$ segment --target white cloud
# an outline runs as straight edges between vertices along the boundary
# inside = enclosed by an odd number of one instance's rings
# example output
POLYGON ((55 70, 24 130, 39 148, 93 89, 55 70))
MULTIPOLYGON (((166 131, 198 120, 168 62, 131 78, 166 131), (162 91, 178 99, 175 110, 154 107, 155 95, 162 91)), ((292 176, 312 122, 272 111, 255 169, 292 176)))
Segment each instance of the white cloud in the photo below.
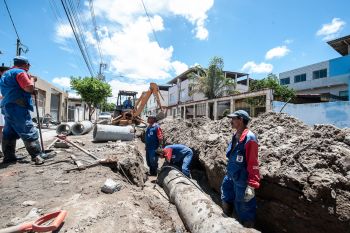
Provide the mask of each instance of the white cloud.
MULTIPOLYGON (((207 18, 207 13, 212 7, 214 3, 214 0, 192 0, 190 1, 186 0, 148 0, 144 2, 150 14, 156 14, 164 16, 175 15, 183 17, 195 26, 196 38, 203 40, 207 39, 209 34, 207 29, 205 27, 205 22, 207 18)), ((94 4, 95 8, 95 13, 98 15, 102 15, 106 17, 111 21, 115 21, 122 25, 130 24, 136 18, 145 14, 143 7, 141 2, 118 0, 96 0, 94 4)))
POLYGON ((317 31, 316 35, 318 36, 322 36, 323 38, 323 40, 329 40, 333 39, 338 36, 339 32, 341 32, 344 27, 346 23, 346 22, 342 20, 339 18, 333 18, 331 23, 323 24, 321 28, 317 31))
POLYGON ((284 46, 279 46, 271 49, 266 53, 265 58, 265 59, 269 60, 275 58, 280 58, 285 56, 291 51, 286 47, 288 46, 282 45, 284 46))
POLYGON ((253 61, 248 61, 250 62, 245 63, 242 68, 242 69, 240 70, 245 71, 251 74, 252 73, 268 73, 272 72, 273 68, 273 65, 271 64, 265 63, 263 62, 259 64, 257 64, 253 61))
POLYGON ((53 79, 52 82, 53 83, 58 85, 64 88, 69 89, 70 87, 70 81, 71 79, 67 77, 57 77, 53 79))
POLYGON ((295 41, 291 39, 287 39, 283 42, 286 44, 290 44, 294 42, 295 41))
POLYGON ((172 66, 174 70, 176 75, 178 75, 182 73, 187 70, 188 70, 188 65, 186 65, 186 64, 179 61, 174 61, 173 63, 172 61, 172 66))
POLYGON ((58 41, 62 41, 69 38, 73 38, 73 32, 70 25, 68 24, 61 24, 61 23, 56 25, 56 40, 58 41))
MULTIPOLYGON (((152 35, 152 29, 146 17, 139 17, 137 21, 129 24, 122 29, 124 30, 113 33, 112 34, 111 38, 104 38, 101 42, 101 48, 103 53, 111 58, 110 65, 111 70, 116 73, 120 73, 132 79, 162 79, 169 78, 172 67, 171 59, 173 52, 173 47, 163 48, 159 46, 156 42, 150 40, 150 36, 152 35)), ((163 28, 160 16, 156 16, 151 19, 158 24, 157 29, 160 30, 163 28)))
POLYGON ((112 89, 112 93, 114 97, 117 97, 118 95, 119 90, 131 91, 135 91, 138 92, 137 96, 139 97, 143 91, 147 91, 149 88, 149 83, 145 82, 136 83, 124 82, 117 80, 113 80, 109 82, 107 82, 111 85, 112 89))

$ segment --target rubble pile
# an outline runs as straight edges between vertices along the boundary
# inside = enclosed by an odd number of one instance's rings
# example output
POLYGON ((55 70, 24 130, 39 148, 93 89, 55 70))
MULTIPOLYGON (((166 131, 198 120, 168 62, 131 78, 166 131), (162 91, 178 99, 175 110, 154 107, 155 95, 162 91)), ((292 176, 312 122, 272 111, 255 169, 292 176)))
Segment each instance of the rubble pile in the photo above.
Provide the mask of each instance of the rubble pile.
POLYGON ((121 174, 127 176, 130 181, 137 186, 142 187, 147 179, 146 170, 143 164, 144 164, 143 158, 140 152, 135 145, 134 142, 126 142, 119 141, 115 142, 109 142, 102 147, 95 148, 90 151, 99 153, 99 156, 107 161, 117 161, 117 164, 115 164, 115 168, 119 170, 121 174))
MULTIPOLYGON (((317 125, 310 127, 298 120, 285 114, 273 113, 266 113, 252 120, 250 128, 257 135, 259 142, 259 151, 260 167, 262 178, 262 184, 257 193, 259 202, 258 211, 258 222, 267 232, 349 232, 350 226, 350 129, 342 130, 330 125, 317 125)), ((167 144, 182 143, 192 148, 196 157, 205 169, 210 186, 219 192, 222 179, 225 173, 226 162, 225 151, 228 143, 232 136, 230 121, 226 119, 215 121, 202 118, 193 120, 167 120, 162 123, 162 128, 165 134, 167 144)))

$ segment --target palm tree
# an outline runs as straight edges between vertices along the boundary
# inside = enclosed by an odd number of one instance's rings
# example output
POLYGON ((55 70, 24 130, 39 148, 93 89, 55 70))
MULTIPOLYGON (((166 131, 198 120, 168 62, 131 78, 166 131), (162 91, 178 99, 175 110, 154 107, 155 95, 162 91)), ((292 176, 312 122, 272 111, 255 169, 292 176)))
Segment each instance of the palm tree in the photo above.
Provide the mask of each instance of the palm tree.
POLYGON ((210 61, 209 66, 206 70, 200 66, 196 66, 191 69, 194 71, 189 74, 189 78, 191 82, 189 86, 191 90, 189 95, 193 95, 195 93, 202 93, 209 99, 218 98, 216 97, 221 97, 226 94, 230 94, 234 88, 235 84, 232 79, 226 78, 223 71, 224 63, 222 58, 214 56, 210 61))

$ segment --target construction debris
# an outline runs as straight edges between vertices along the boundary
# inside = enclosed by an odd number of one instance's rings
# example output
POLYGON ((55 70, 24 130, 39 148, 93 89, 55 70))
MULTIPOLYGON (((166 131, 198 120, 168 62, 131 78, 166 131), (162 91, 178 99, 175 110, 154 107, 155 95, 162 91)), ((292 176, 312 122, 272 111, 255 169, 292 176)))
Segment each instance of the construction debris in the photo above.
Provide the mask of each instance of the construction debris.
MULTIPOLYGON (((350 150, 349 141, 350 129, 342 130, 330 125, 318 125, 311 127, 296 119, 285 114, 265 113, 251 122, 251 130, 257 134, 259 142, 259 153, 262 182, 261 188, 257 192, 259 201, 258 216, 258 221, 264 230, 270 232, 347 232, 350 228, 350 150)), ((193 120, 165 120, 162 125, 167 144, 179 143, 184 144, 192 148, 195 156, 204 168, 211 187, 220 193, 220 185, 225 174, 226 162, 225 151, 228 143, 231 139, 232 135, 231 125, 228 119, 213 121, 202 118, 193 120)))
POLYGON ((113 192, 118 191, 120 190, 122 186, 119 182, 115 182, 115 181, 109 178, 105 181, 105 182, 103 186, 101 187, 101 191, 108 194, 115 193, 113 192))

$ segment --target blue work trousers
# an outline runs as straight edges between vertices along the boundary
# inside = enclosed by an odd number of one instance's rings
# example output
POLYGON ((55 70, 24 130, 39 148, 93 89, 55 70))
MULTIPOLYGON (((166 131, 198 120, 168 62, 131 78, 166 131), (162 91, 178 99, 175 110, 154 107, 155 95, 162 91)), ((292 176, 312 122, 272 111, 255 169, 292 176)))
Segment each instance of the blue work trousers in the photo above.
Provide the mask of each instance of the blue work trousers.
POLYGON ((230 178, 226 175, 223 180, 221 188, 221 197, 222 201, 234 206, 235 210, 240 222, 242 223, 250 221, 255 221, 256 215, 256 210, 257 206, 255 197, 249 201, 245 203, 244 198, 245 192, 247 185, 237 184, 239 183, 235 182, 230 178))
POLYGON ((21 138, 24 141, 29 141, 29 142, 37 140, 39 138, 38 131, 34 126, 29 110, 14 103, 10 103, 2 107, 2 112, 5 118, 5 124, 3 130, 3 140, 12 140, 21 138))
POLYGON ((150 170, 150 174, 152 175, 156 175, 157 174, 158 164, 158 157, 155 152, 156 152, 156 149, 146 149, 146 161, 148 166, 150 170))

